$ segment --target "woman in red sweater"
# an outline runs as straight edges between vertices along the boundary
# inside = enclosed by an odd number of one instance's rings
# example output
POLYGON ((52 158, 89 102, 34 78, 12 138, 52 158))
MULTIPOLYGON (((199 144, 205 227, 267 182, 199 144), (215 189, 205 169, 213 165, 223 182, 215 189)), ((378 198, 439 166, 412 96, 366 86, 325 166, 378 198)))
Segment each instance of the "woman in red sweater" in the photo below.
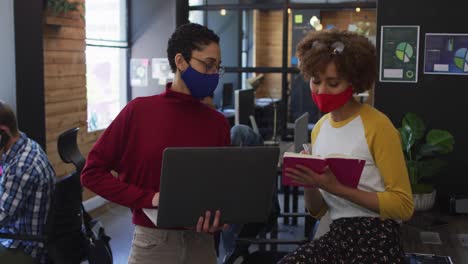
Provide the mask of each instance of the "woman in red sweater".
POLYGON ((111 201, 128 207, 132 210, 135 230, 129 261, 130 264, 159 263, 169 264, 176 263, 217 263, 212 233, 220 229, 220 212, 208 212, 195 223, 195 230, 181 228, 176 230, 166 230, 157 228, 143 212, 142 208, 156 208, 159 203, 160 176, 163 150, 168 147, 210 147, 230 145, 229 124, 222 114, 204 104, 199 100, 213 93, 223 72, 218 36, 208 28, 197 24, 187 24, 177 28, 169 40, 167 50, 170 65, 175 75, 173 83, 168 83, 164 93, 153 96, 137 98, 128 103, 98 140, 89 154, 81 178, 83 185, 99 195, 111 201), (112 176, 111 171, 117 171, 118 177, 112 176), (214 213, 213 225, 208 224, 214 213))

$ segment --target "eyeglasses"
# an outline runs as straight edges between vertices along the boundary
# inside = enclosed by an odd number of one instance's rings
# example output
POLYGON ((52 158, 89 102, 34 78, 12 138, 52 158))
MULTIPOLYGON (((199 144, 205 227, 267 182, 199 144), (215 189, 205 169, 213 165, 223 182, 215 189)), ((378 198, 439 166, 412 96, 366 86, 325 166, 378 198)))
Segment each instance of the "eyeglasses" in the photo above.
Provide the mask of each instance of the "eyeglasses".
POLYGON ((226 69, 222 66, 218 65, 214 63, 208 63, 202 60, 192 57, 192 59, 194 59, 199 62, 205 65, 206 73, 218 73, 220 77, 224 74, 225 70, 226 69))
MULTIPOLYGON (((329 47, 333 49, 331 52, 331 55, 338 55, 342 54, 345 48, 345 44, 339 41, 338 41, 336 42, 335 42, 329 47)), ((317 49, 319 49, 328 48, 326 44, 322 43, 317 40, 312 43, 312 48, 317 49)))

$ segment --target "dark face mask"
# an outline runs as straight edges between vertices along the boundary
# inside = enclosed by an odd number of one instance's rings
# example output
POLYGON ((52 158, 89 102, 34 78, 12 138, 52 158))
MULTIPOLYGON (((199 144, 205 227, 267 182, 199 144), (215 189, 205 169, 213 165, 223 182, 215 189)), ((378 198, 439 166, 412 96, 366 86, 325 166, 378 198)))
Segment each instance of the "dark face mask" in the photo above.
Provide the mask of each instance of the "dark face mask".
POLYGON ((5 132, 7 131, 1 130, 0 131, 0 150, 3 150, 5 146, 6 146, 10 139, 10 136, 5 132))
POLYGON ((182 73, 181 77, 184 82, 189 90, 191 95, 199 99, 212 95, 218 84, 219 78, 219 74, 215 73, 216 74, 204 74, 197 71, 190 66, 182 73))

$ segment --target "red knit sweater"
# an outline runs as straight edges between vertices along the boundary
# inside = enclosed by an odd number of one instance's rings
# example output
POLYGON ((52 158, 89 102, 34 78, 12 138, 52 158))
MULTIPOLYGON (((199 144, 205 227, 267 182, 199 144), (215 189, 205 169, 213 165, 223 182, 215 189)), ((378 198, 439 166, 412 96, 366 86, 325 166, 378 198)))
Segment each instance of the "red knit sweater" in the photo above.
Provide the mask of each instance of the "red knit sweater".
POLYGON ((137 98, 128 103, 102 135, 89 153, 85 167, 82 172, 81 179, 82 184, 97 194, 111 201, 131 208, 133 215, 133 224, 149 227, 155 227, 143 212, 141 208, 152 208, 152 199, 155 193, 159 192, 163 150, 168 147, 203 147, 226 146, 230 145, 230 137, 229 124, 223 115, 208 107, 192 96, 172 91, 169 83, 166 87, 166 93, 154 96, 137 98), (113 177, 110 170, 118 171, 118 178, 113 177))

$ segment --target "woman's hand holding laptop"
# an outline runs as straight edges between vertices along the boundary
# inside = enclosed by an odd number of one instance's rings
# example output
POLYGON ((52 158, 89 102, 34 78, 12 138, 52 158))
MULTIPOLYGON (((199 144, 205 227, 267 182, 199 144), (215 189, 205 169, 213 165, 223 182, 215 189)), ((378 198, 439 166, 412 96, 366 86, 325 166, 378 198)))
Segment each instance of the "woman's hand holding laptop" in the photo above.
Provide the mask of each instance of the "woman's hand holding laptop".
POLYGON ((199 232, 203 232, 207 233, 212 234, 223 229, 225 229, 229 226, 226 224, 220 226, 220 222, 221 212, 218 210, 216 210, 215 216, 213 221, 213 225, 210 226, 211 211, 207 211, 205 212, 205 216, 200 216, 196 227, 196 231, 199 232))
POLYGON ((152 205, 153 207, 157 207, 159 206, 159 202, 160 192, 158 192, 153 196, 152 201, 152 205))
MULTIPOLYGON (((198 232, 202 232, 212 234, 223 229, 225 229, 229 226, 226 224, 220 226, 220 221, 221 211, 217 210, 214 217, 213 224, 214 225, 210 225, 211 213, 210 211, 206 211, 204 217, 200 216, 196 225, 196 231, 198 232)), ((152 204, 155 208, 159 206, 159 202, 160 192, 157 192, 153 197, 152 202, 152 204)), ((187 229, 191 229, 194 227, 191 227, 187 229)))

